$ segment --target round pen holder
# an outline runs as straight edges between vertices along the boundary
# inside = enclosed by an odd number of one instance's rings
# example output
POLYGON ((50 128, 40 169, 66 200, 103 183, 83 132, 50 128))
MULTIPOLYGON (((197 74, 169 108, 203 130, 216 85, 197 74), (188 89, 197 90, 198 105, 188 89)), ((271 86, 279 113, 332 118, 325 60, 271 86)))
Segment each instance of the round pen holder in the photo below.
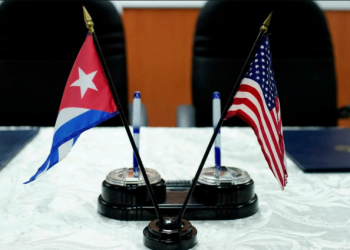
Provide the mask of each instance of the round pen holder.
POLYGON ((217 219, 234 219, 247 217, 255 214, 258 210, 258 199, 254 191, 254 181, 252 180, 247 172, 238 168, 221 166, 221 169, 219 178, 216 177, 215 172, 215 167, 204 168, 199 178, 193 193, 193 198, 197 199, 198 201, 207 205, 215 206, 218 208, 217 219))
MULTIPOLYGON (((98 211, 101 215, 118 220, 138 220, 143 216, 137 212, 142 213, 142 207, 147 206, 153 206, 153 205, 143 178, 134 178, 133 172, 133 168, 122 168, 111 171, 107 176, 106 179, 102 184, 102 192, 98 199, 98 211), (130 208, 136 208, 134 213, 130 213, 130 208)), ((164 201, 166 197, 166 186, 164 181, 156 170, 148 168, 146 168, 146 172, 157 201, 160 202, 164 201)))

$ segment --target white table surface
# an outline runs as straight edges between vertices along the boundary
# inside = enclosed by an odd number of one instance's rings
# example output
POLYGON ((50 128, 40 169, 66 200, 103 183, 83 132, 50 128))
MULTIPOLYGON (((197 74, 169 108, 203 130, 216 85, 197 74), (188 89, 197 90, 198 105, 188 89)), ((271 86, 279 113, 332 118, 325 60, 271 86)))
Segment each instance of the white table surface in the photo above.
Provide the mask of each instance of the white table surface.
MULTIPOLYGON (((97 198, 101 191, 101 184, 108 172, 118 167, 128 167, 132 165, 132 151, 125 132, 122 128, 95 128, 83 133, 67 157, 33 183, 26 185, 21 184, 32 176, 48 155, 54 128, 42 128, 37 137, 24 148, 0 173, 0 250, 23 250, 57 249, 72 250, 115 249, 144 249, 142 229, 149 223, 145 221, 133 222, 118 221, 106 218, 97 213, 97 198)), ((247 170, 255 182, 255 189, 259 199, 259 212, 249 218, 227 221, 191 221, 198 231, 198 244, 194 249, 208 250, 219 249, 350 249, 350 174, 305 174, 291 161, 287 160, 289 175, 288 184, 285 191, 281 191, 277 182, 268 168, 252 130, 248 128, 222 128, 222 165, 236 166, 247 170)), ((157 169, 164 179, 172 180, 193 178, 212 132, 212 128, 192 129, 166 128, 141 128, 141 156, 146 167, 157 169)), ((207 161, 206 166, 214 165, 214 157, 212 152, 207 161)))

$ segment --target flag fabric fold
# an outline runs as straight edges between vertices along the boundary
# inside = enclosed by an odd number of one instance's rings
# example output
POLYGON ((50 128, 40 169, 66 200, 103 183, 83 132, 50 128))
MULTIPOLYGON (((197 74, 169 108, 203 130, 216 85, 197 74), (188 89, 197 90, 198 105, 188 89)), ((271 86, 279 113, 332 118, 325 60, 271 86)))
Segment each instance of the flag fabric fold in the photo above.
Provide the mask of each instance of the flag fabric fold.
POLYGON ((226 119, 236 115, 247 122, 249 126, 253 129, 256 135, 262 151, 270 169, 278 181, 283 191, 287 183, 287 175, 285 148, 284 144, 280 105, 277 90, 271 63, 272 61, 268 36, 265 35, 245 76, 241 83, 227 114, 226 119))
POLYGON ((25 184, 33 181, 65 157, 74 145, 82 132, 83 132, 118 114, 116 106, 99 58, 91 35, 88 35, 77 57, 70 74, 65 88, 55 126, 53 140, 50 154, 44 163, 38 170, 35 175, 30 178, 25 184))

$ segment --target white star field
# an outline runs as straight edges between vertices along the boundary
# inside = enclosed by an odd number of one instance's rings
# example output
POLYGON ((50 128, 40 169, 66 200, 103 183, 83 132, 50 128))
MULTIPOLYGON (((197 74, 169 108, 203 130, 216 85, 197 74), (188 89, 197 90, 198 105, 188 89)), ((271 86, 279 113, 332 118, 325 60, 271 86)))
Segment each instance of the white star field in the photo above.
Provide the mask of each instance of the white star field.
POLYGON ((275 106, 275 99, 277 95, 277 89, 275 84, 274 75, 272 70, 271 61, 271 56, 268 36, 265 36, 255 56, 245 77, 255 81, 259 84, 262 90, 265 100, 267 106, 269 110, 273 109, 275 106))

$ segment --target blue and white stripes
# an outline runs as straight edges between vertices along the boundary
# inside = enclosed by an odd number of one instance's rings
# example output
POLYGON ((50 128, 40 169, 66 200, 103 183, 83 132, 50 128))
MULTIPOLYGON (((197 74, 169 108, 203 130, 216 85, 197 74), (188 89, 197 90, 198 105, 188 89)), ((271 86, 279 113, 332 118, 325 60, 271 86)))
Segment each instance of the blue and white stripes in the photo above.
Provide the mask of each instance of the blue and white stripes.
MULTIPOLYGON (((221 115, 221 106, 220 93, 218 92, 214 92, 213 95, 213 104, 212 102, 213 108, 213 125, 214 131, 216 127, 221 115)), ((219 131, 215 141, 215 163, 216 175, 219 179, 221 168, 221 142, 220 138, 221 134, 221 131, 219 131)))
MULTIPOLYGON (((136 91, 134 94, 133 101, 133 112, 132 116, 133 132, 133 136, 138 151, 139 149, 139 137, 140 133, 141 117, 141 96, 140 92, 136 91)), ((133 154, 133 170, 134 176, 135 178, 139 177, 139 166, 136 158, 134 152, 133 154)))
POLYGON ((35 180, 40 176, 51 168, 57 163, 67 156, 71 149, 74 145, 79 137, 81 133, 118 114, 118 112, 110 113, 103 111, 84 109, 86 108, 66 108, 61 110, 57 117, 51 150, 49 156, 41 167, 37 170, 36 174, 31 177, 25 184, 29 183, 35 180))

